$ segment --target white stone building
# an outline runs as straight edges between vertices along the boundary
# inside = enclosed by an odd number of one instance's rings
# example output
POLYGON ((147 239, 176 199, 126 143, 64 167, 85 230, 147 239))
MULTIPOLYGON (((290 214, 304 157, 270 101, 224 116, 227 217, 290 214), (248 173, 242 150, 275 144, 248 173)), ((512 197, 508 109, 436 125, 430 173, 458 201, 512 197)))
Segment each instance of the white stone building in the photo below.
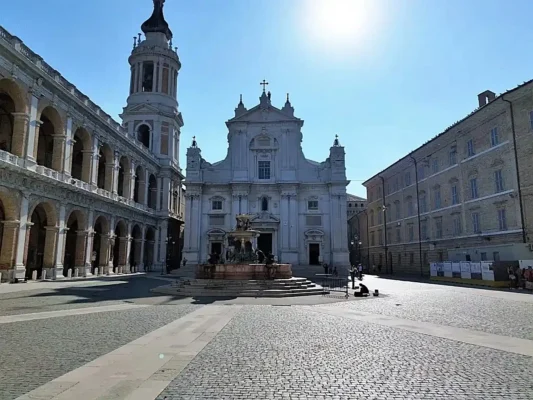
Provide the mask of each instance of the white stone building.
POLYGON ((280 110, 271 104, 271 95, 263 90, 259 104, 248 111, 241 100, 236 109, 234 118, 226 122, 229 144, 226 159, 212 164, 202 158, 200 149, 195 140, 187 152, 186 193, 186 229, 184 243, 184 256, 190 263, 205 262, 212 251, 224 255, 228 232, 235 228, 235 216, 242 213, 253 214, 252 227, 262 232, 257 245, 264 252, 270 251, 282 262, 304 265, 317 265, 323 261, 340 267, 348 265, 347 230, 347 210, 345 160, 345 151, 336 139, 325 162, 317 162, 306 159, 301 147, 303 120, 296 118, 288 96, 285 104, 280 110))
POLYGON ((47 277, 61 278, 69 273, 90 276, 96 272, 105 273, 128 271, 132 265, 142 269, 144 265, 159 269, 169 262, 179 263, 179 239, 184 213, 181 201, 183 176, 179 167, 178 153, 180 129, 183 124, 177 101, 177 76, 181 65, 177 54, 171 43, 172 34, 163 16, 163 0, 154 0, 154 14, 140 27, 146 36, 136 40, 129 61, 131 68, 131 87, 120 125, 19 39, 0 27, 0 273, 3 280, 31 278, 36 271, 39 277, 45 272, 47 277))

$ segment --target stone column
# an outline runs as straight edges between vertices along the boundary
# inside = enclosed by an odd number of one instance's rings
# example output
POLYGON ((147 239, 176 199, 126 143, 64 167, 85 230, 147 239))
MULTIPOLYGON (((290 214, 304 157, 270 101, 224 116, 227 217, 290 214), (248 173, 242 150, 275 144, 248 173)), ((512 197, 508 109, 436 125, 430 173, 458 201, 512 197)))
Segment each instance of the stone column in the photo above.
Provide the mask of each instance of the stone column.
MULTIPOLYGON (((116 194, 118 190, 118 183, 119 163, 120 159, 119 152, 115 150, 114 156, 113 169, 112 174, 113 178, 112 191, 113 194, 116 194)), ((107 168, 107 163, 106 166, 107 168)))
POLYGON ((154 269, 156 269, 156 270, 160 268, 159 261, 159 251, 160 235, 160 231, 156 228, 155 235, 155 241, 153 247, 153 259, 152 264, 154 269))
POLYGON ((36 94, 32 93, 30 101, 31 102, 30 109, 29 126, 25 150, 26 156, 27 159, 32 162, 35 162, 36 158, 36 143, 38 139, 38 128, 41 122, 42 121, 37 120, 37 111, 38 107, 39 99, 36 94))
MULTIPOLYGON (((116 193, 116 189, 114 188, 115 170, 115 164, 106 162, 105 165, 106 172, 105 174, 104 189, 110 192, 112 192, 116 193)), ((118 184, 118 179, 117 182, 118 184)))
POLYGON ((166 272, 167 254, 167 245, 168 227, 168 223, 165 219, 160 225, 159 257, 160 268, 166 272))
POLYGON ((117 243, 117 239, 115 235, 113 233, 113 235, 109 237, 108 244, 107 267, 104 272, 108 275, 114 273, 113 269, 114 265, 114 247, 117 243))
POLYGON ((87 249, 86 244, 87 246, 87 241, 88 231, 84 230, 77 231, 76 244, 76 251, 74 263, 74 269, 78 271, 79 276, 83 276, 85 272, 85 262, 87 249))
MULTIPOLYGON (((90 182, 95 188, 97 185, 98 179, 98 175, 99 157, 100 157, 99 153, 100 149, 99 140, 98 136, 95 134, 93 134, 93 146, 92 153, 93 151, 91 163, 92 164, 91 169, 91 178, 90 182)), ((85 165, 85 154, 84 156, 84 167, 85 165)))
POLYGON ((23 195, 21 201, 19 226, 18 231, 17 245, 15 263, 15 269, 13 279, 18 279, 25 280, 25 273, 26 269, 25 264, 25 258, 27 254, 26 250, 27 240, 27 236, 29 239, 29 235, 31 224, 28 220, 29 206, 29 202, 27 197, 23 195))
POLYGON ((65 139, 64 162, 64 166, 62 171, 69 176, 71 175, 72 159, 72 151, 75 141, 72 136, 72 118, 68 115, 66 123, 65 139))
POLYGON ((162 189, 161 191, 162 185, 162 179, 163 178, 159 177, 157 179, 157 185, 156 200, 154 209, 159 211, 161 208, 161 199, 162 189))
POLYGON ((130 167, 129 180, 129 190, 128 194, 123 197, 134 200, 132 199, 134 198, 135 184, 136 177, 135 170, 136 166, 134 161, 131 161, 130 167))
POLYGON ((66 136, 61 134, 53 135, 52 134, 53 140, 52 168, 53 169, 59 172, 63 172, 64 168, 65 158, 65 150, 66 136))
POLYGON ((149 180, 150 174, 148 170, 145 170, 145 176, 144 183, 145 181, 144 194, 144 202, 141 204, 147 205, 149 200, 149 196, 151 195, 149 189, 149 180))
POLYGON ((82 150, 82 169, 81 180, 87 183, 92 183, 92 169, 91 171, 92 166, 93 154, 94 154, 92 150, 82 150))
POLYGON ((2 273, 4 279, 9 280, 9 276, 4 274, 6 270, 9 270, 8 274, 12 273, 11 269, 15 266, 16 250, 16 246, 18 233, 20 222, 18 221, 0 221, 3 226, 2 233, 2 245, 0 249, 0 269, 2 273))
POLYGON ((88 277, 93 275, 92 272, 92 255, 94 244, 94 233, 91 229, 86 236, 86 246, 83 275, 84 277, 88 277))
POLYGON ((43 265, 43 270, 46 270, 46 275, 55 279, 59 279, 63 278, 63 247, 66 230, 64 228, 61 232, 57 226, 46 226, 45 228, 46 232, 43 265))
POLYGON ((98 262, 99 274, 105 274, 108 268, 109 252, 110 236, 105 234, 101 235, 100 236, 100 251, 99 258, 98 262))
POLYGON ((145 194, 146 196, 146 183, 143 178, 145 177, 139 177, 138 196, 138 203, 145 205, 146 203, 145 194))
POLYGON ((118 273, 121 269, 123 272, 126 268, 128 255, 129 241, 130 237, 128 236, 124 236, 126 237, 121 237, 117 238, 118 242, 119 249, 118 260, 118 270, 114 272, 118 273))
POLYGON ((146 243, 145 239, 144 241, 145 236, 146 228, 144 225, 141 229, 141 234, 142 239, 140 239, 141 246, 140 250, 139 263, 138 265, 139 271, 144 271, 144 255, 146 243))
POLYGON ((11 152, 17 156, 23 158, 25 154, 26 144, 27 138, 28 124, 30 117, 27 113, 12 113, 14 120, 13 133, 11 147, 11 152))
POLYGON ((38 153, 38 144, 40 132, 40 128, 43 122, 39 120, 35 120, 37 121, 34 121, 34 131, 33 152, 33 160, 30 160, 36 162, 38 153))
POLYGON ((133 254, 134 260, 134 264, 138 269, 138 271, 142 271, 141 264, 142 266, 142 262, 144 242, 142 239, 133 239, 134 243, 135 243, 134 250, 134 256, 133 254))

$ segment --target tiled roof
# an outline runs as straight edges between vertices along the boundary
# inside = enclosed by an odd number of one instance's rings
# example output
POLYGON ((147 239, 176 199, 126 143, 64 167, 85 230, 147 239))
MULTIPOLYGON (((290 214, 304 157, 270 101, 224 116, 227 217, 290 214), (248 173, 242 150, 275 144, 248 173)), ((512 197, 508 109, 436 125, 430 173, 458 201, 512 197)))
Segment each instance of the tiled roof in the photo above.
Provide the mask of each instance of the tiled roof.
POLYGON ((352 194, 347 193, 347 201, 353 201, 362 202, 366 202, 366 199, 363 198, 352 194))

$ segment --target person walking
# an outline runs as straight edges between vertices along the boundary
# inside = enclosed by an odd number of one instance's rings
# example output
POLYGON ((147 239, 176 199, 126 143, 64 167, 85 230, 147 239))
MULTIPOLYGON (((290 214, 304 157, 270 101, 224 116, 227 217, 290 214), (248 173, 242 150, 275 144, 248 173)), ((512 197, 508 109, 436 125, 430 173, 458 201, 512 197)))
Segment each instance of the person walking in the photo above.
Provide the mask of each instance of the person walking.
POLYGON ((355 283, 356 269, 355 265, 352 265, 350 271, 350 275, 352 283, 352 289, 355 289, 355 283))
POLYGON ((362 280, 363 274, 363 267, 361 263, 358 266, 359 281, 360 280, 362 280))

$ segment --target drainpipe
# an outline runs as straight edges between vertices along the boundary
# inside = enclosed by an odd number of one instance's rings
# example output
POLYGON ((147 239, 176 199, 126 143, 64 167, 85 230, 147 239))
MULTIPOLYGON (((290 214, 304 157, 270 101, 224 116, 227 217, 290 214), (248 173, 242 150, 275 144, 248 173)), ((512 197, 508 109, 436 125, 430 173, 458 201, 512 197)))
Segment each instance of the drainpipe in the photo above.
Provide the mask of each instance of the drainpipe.
POLYGON ((367 267, 370 272, 370 245, 369 226, 369 222, 368 213, 366 209, 362 211, 365 214, 366 218, 366 230, 367 250, 367 267))
MULTIPOLYGON (((388 251, 387 228, 387 210, 385 204, 385 179, 381 176, 379 176, 382 182, 382 200, 383 204, 382 206, 383 216, 384 238, 385 260, 385 266, 386 266, 385 270, 387 273, 389 269, 388 256, 388 251)), ((390 273, 393 274, 392 266, 392 262, 391 264, 390 273)))
POLYGON ((417 212, 418 234, 419 255, 420 269, 420 274, 422 278, 424 276, 423 269, 422 245, 421 231, 420 214, 419 189, 418 168, 417 160, 411 155, 408 156, 413 160, 415 168, 416 195, 417 203, 417 212))
POLYGON ((527 244, 527 240, 525 226, 525 221, 521 183, 519 166, 517 150, 516 137, 515 125, 513 105, 512 102, 502 97, 503 101, 509 104, 511 120, 511 126, 513 142, 513 146, 516 172, 518 189, 518 193, 520 209, 520 213, 522 230, 522 242, 527 244))

